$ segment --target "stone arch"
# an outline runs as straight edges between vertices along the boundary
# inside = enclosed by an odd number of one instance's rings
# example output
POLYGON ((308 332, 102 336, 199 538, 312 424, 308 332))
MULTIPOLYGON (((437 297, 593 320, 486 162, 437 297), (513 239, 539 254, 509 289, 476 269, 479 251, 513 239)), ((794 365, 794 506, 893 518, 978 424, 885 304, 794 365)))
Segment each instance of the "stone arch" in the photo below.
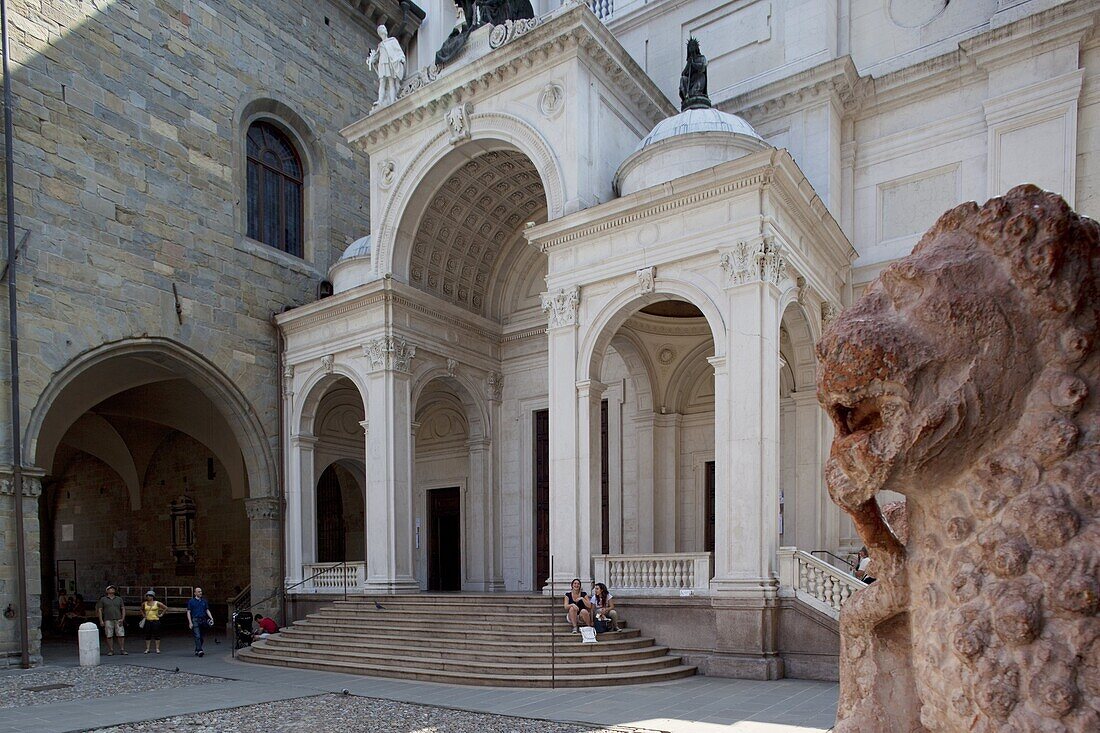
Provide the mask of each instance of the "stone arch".
POLYGON ((292 434, 313 435, 318 408, 322 399, 328 391, 330 387, 342 378, 349 380, 356 388, 363 402, 364 414, 367 415, 368 393, 357 372, 344 364, 332 364, 331 370, 319 365, 296 392, 302 396, 297 400, 291 418, 292 434))
POLYGON ((274 495, 276 491, 276 470, 270 446, 256 411, 232 380, 198 353, 175 341, 154 337, 144 337, 103 344, 76 357, 54 375, 32 411, 24 439, 24 452, 37 466, 52 465, 53 455, 66 431, 85 413, 106 398, 146 384, 181 378, 200 390, 216 408, 229 427, 240 449, 248 481, 249 495, 254 498, 274 495))
POLYGON ((254 91, 242 100, 235 113, 236 129, 232 143, 233 181, 239 204, 236 208, 235 230, 243 238, 247 236, 247 186, 245 137, 252 123, 263 120, 269 122, 286 134, 296 146, 304 167, 303 220, 305 224, 304 259, 324 273, 330 264, 327 259, 330 187, 329 165, 323 142, 314 129, 294 108, 265 92, 254 91))
POLYGON ((815 390, 815 378, 816 356, 814 352, 815 338, 812 320, 804 307, 795 301, 790 303, 781 311, 780 326, 787 332, 790 342, 790 358, 785 358, 791 371, 790 377, 794 391, 815 390))
POLYGON ((654 385, 656 381, 653 371, 653 366, 644 349, 639 346, 629 334, 620 331, 613 336, 610 342, 610 347, 616 350, 626 366, 634 385, 636 392, 636 403, 639 410, 652 410, 654 406, 654 385))
POLYGON ((663 300, 678 299, 688 301, 700 309, 710 326, 716 356, 724 356, 726 352, 726 325, 719 306, 706 287, 683 279, 670 279, 658 278, 653 293, 638 295, 636 280, 625 284, 601 307, 584 330, 580 347, 577 368, 578 380, 599 379, 602 362, 608 344, 621 327, 635 311, 643 307, 663 300))
POLYGON ((674 373, 669 381, 665 401, 671 411, 683 414, 687 412, 691 401, 695 394, 694 388, 698 380, 708 374, 713 378, 713 366, 706 360, 713 350, 713 344, 704 342, 700 344, 683 356, 674 373))
POLYGON ((467 438, 471 440, 488 438, 490 433, 488 409, 479 391, 464 374, 449 375, 444 368, 436 366, 428 368, 415 377, 411 393, 416 419, 420 419, 421 399, 436 382, 443 385, 461 408, 467 427, 467 438))
POLYGON ((565 199, 564 178, 560 162, 548 143, 538 130, 519 118, 504 112, 473 113, 470 117, 470 140, 456 147, 452 144, 446 131, 442 131, 434 137, 408 162, 382 207, 379 230, 373 241, 376 248, 375 265, 378 274, 392 273, 396 279, 408 282, 412 240, 398 241, 400 235, 411 237, 430 199, 442 181, 461 165, 478 154, 495 150, 512 150, 522 154, 533 164, 541 179, 547 202, 547 218, 551 220, 563 216, 565 199))

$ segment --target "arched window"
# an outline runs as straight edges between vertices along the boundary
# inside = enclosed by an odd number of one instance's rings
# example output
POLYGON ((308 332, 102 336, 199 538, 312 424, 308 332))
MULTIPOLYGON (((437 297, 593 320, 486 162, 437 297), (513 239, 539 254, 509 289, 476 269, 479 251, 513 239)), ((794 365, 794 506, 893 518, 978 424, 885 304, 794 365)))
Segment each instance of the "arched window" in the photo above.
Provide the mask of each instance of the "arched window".
POLYGON ((262 121, 251 124, 247 136, 247 176, 248 236, 298 257, 303 257, 303 170, 299 155, 288 137, 272 124, 262 121))

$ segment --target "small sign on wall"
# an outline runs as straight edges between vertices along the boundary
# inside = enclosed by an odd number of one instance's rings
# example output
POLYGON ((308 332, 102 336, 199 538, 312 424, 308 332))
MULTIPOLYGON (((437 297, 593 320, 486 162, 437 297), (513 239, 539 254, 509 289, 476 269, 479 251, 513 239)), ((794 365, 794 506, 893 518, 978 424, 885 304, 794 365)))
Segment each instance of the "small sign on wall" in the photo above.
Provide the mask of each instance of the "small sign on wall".
POLYGON ((62 524, 61 529, 61 541, 66 542, 71 542, 74 538, 74 524, 62 524))

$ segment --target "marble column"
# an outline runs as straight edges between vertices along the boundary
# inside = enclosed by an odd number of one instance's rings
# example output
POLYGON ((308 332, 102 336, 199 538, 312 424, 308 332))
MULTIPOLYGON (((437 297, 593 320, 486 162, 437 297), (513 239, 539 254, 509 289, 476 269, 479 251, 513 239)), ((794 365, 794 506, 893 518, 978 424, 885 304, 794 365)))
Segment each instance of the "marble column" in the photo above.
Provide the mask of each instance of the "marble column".
POLYGON ((654 499, 653 503, 654 529, 654 553, 673 553, 677 551, 677 521, 678 513, 677 496, 678 492, 680 435, 682 416, 676 412, 654 415, 654 499))
POLYGON ((593 379, 577 382, 577 425, 578 447, 576 499, 577 511, 576 515, 578 544, 576 548, 578 573, 574 576, 580 578, 585 588, 592 587, 592 555, 601 553, 602 547, 601 506, 601 438, 600 420, 603 394, 607 386, 593 379))
POLYGON ((315 562, 316 553, 316 477, 314 473, 314 450, 317 443, 316 437, 310 434, 294 434, 290 436, 286 475, 286 521, 285 525, 286 547, 285 586, 289 587, 303 581, 304 564, 315 562))
POLYGON ((554 594, 565 591, 573 577, 585 577, 582 568, 590 562, 586 557, 582 564, 580 551, 579 518, 582 508, 578 491, 578 470, 581 448, 579 427, 576 373, 578 354, 577 312, 579 304, 579 288, 573 287, 542 294, 542 309, 548 316, 548 375, 550 488, 549 542, 553 573, 543 592, 554 594))
POLYGON ((611 554, 623 554, 622 522, 623 512, 622 443, 622 407, 624 399, 624 387, 621 381, 607 389, 605 394, 608 404, 608 448, 609 464, 608 468, 609 484, 609 550, 611 554))
POLYGON ((463 542, 465 550, 462 585, 463 590, 481 592, 488 591, 493 538, 490 477, 491 445, 489 439, 478 438, 467 441, 468 460, 467 479, 462 506, 463 542))
MULTIPOLYGON (((650 410, 644 410, 634 418, 635 440, 637 447, 635 452, 636 466, 636 485, 631 497, 636 503, 637 530, 632 552, 647 554, 655 552, 656 540, 654 506, 655 508, 655 456, 656 452, 655 439, 655 422, 657 414, 650 410)), ((624 546, 631 547, 631 538, 624 538, 624 546)))
POLYGON ((487 487, 488 509, 490 518, 487 526, 486 547, 487 563, 486 590, 490 592, 501 592, 505 590, 503 567, 502 487, 501 484, 503 435, 501 434, 502 416, 503 376, 498 372, 489 373, 486 383, 489 414, 489 424, 486 429, 490 442, 487 470, 487 487))
POLYGON ((367 443, 366 516, 371 519, 367 537, 367 592, 382 593, 416 592, 418 585, 413 574, 412 479, 413 450, 410 369, 416 348, 403 338, 396 336, 380 336, 362 346, 371 368, 367 378, 367 421, 376 427, 367 443))

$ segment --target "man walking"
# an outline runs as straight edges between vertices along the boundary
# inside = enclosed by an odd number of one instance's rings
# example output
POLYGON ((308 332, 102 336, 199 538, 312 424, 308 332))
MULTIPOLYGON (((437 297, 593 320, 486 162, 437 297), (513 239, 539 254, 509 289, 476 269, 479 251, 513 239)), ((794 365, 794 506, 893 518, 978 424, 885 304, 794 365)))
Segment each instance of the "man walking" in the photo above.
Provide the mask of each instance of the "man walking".
POLYGON ((124 647, 125 632, 124 628, 125 608, 123 599, 117 595, 117 589, 112 585, 108 585, 105 590, 106 595, 100 598, 96 605, 96 609, 99 622, 105 633, 108 650, 108 656, 113 656, 114 652, 113 641, 117 637, 119 648, 122 655, 128 654, 124 647))
POLYGON ((206 626, 213 626, 214 620, 207 601, 203 596, 203 590, 199 587, 195 587, 193 591, 193 598, 188 601, 187 608, 187 614, 188 626, 193 632, 195 647, 195 656, 204 657, 203 642, 203 636, 206 626))

